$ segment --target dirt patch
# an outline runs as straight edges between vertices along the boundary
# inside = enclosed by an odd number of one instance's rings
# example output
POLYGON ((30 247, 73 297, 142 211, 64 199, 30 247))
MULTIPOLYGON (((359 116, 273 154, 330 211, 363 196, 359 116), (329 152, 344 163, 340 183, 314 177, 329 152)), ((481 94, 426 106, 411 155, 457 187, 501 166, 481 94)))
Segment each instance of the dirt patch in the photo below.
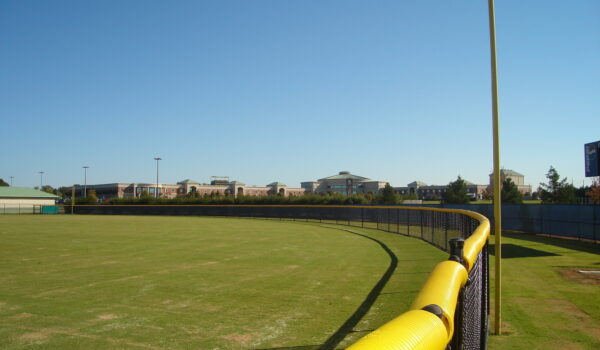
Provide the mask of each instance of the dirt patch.
POLYGON ((99 319, 104 320, 112 320, 118 318, 118 316, 114 314, 102 314, 98 316, 99 319))
POLYGON ((43 331, 36 332, 32 332, 26 333, 20 336, 20 339, 28 342, 39 341, 47 339, 52 333, 52 331, 48 330, 41 330, 43 331))
POLYGON ((10 317, 9 318, 13 320, 19 320, 28 318, 34 315, 30 314, 31 313, 19 313, 21 314, 17 314, 10 317))
POLYGON ((235 344, 239 345, 243 345, 251 341, 253 337, 249 334, 241 334, 234 333, 226 335, 221 337, 235 344))
POLYGON ((587 284, 600 285, 600 273, 594 273, 589 271, 599 271, 599 269, 589 268, 560 268, 559 271, 562 277, 569 281, 573 281, 579 283, 587 284))
POLYGON ((231 333, 233 334, 228 334, 223 336, 223 339, 228 340, 233 343, 236 344, 243 345, 247 343, 251 340, 252 340, 252 336, 249 334, 245 334, 231 333))
POLYGON ((193 327, 181 327, 181 329, 185 332, 190 335, 196 335, 201 334, 202 330, 200 328, 191 326, 193 327))

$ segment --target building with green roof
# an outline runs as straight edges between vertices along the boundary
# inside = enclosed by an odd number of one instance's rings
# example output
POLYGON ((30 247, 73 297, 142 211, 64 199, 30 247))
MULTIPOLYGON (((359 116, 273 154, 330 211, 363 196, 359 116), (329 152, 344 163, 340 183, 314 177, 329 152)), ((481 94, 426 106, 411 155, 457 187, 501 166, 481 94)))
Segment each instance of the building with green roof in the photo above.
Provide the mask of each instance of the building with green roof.
POLYGON ((319 179, 316 181, 307 181, 301 183, 301 187, 308 193, 338 193, 347 194, 368 193, 377 194, 380 190, 384 188, 387 182, 374 180, 361 176, 353 174, 349 171, 340 171, 338 174, 319 179))
POLYGON ((17 187, 6 187, 2 186, 0 189, 0 212, 34 212, 34 207, 47 206, 52 206, 56 204, 56 200, 60 198, 59 196, 31 188, 17 187))

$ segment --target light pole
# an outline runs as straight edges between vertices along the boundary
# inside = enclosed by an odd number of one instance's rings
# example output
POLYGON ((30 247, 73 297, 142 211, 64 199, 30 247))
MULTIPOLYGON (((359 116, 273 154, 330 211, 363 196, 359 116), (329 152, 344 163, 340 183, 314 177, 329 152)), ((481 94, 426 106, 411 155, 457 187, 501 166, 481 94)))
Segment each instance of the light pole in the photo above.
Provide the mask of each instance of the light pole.
POLYGON ((87 198, 87 168, 88 170, 89 166, 84 166, 82 167, 84 170, 84 198, 87 198))
POLYGON ((14 176, 10 176, 10 186, 13 187, 13 182, 14 176))
POLYGON ((39 172, 40 176, 40 191, 42 190, 43 184, 43 177, 44 171, 41 171, 39 172))
POLYGON ((156 160, 156 182, 155 197, 158 198, 159 177, 159 161, 163 159, 159 157, 155 157, 154 160, 156 160))

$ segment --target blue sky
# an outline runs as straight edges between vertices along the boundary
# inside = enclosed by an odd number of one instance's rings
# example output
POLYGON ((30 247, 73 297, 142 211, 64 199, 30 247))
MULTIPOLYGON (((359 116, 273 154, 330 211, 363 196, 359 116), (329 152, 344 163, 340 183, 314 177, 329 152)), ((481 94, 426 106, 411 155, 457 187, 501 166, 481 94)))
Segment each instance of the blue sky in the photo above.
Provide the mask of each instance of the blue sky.
MULTIPOLYGON (((416 179, 431 184, 445 184, 459 176, 476 183, 487 183, 492 166, 491 111, 487 1, 25 1, 0 1, 0 178, 14 177, 14 186, 38 186, 40 170, 45 171, 43 183, 55 186, 83 183, 83 165, 89 165, 88 183, 155 181, 155 157, 162 157, 159 181, 171 184, 186 178, 208 183, 210 175, 224 175, 252 186, 278 181, 294 186, 344 170, 401 187, 416 179)), ((502 166, 526 174, 526 182, 537 188, 551 164, 578 187, 584 179, 583 144, 600 138, 600 1, 519 1, 496 2, 500 102, 502 166)))

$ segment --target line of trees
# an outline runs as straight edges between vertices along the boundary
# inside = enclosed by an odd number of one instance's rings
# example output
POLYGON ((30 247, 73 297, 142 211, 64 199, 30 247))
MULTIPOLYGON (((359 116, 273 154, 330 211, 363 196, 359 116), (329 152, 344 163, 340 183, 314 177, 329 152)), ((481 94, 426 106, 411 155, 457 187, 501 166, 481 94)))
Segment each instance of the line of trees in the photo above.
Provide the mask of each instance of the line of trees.
MULTIPOLYGON (((568 178, 561 178, 555 167, 551 166, 546 175, 547 183, 541 183, 534 196, 540 199, 542 203, 553 204, 575 204, 583 202, 587 197, 596 204, 600 204, 600 184, 596 181, 590 186, 584 186, 576 188, 568 182, 568 178)), ((456 181, 450 182, 442 198, 442 203, 453 204, 468 204, 471 199, 468 195, 466 182, 459 176, 456 181)), ((506 178, 501 185, 501 199, 502 203, 523 203, 523 195, 518 191, 518 187, 510 178, 506 178)), ((488 192, 491 192, 488 187, 488 192)))

